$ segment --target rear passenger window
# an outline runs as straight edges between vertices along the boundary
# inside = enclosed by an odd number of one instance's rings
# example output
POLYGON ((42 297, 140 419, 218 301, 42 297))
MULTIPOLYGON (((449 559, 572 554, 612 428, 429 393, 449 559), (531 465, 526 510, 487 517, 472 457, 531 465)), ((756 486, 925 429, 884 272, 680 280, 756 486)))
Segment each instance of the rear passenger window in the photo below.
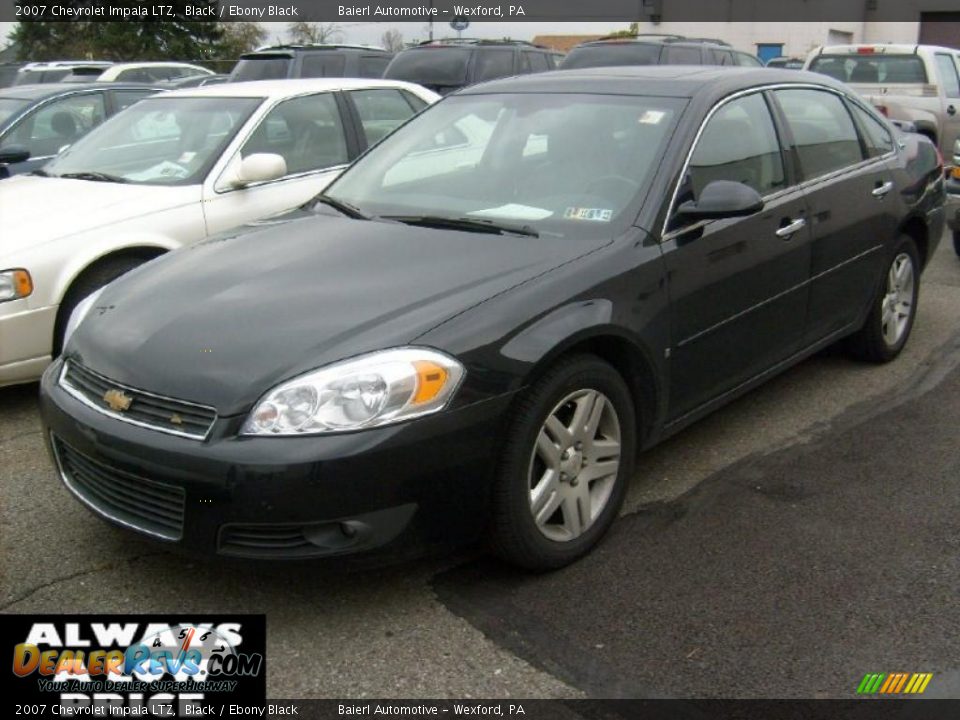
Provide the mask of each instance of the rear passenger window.
POLYGON ((869 157, 876 157, 893 151, 893 139, 889 131, 873 116, 855 104, 850 104, 852 111, 863 130, 865 143, 869 157))
POLYGON ((730 66, 734 65, 734 60, 732 52, 728 50, 722 50, 714 48, 710 51, 713 57, 713 62, 718 65, 725 66, 730 66))
POLYGON ((332 53, 317 53, 304 56, 302 62, 301 76, 305 78, 314 77, 343 77, 344 73, 345 59, 343 55, 332 53))
POLYGON ((824 91, 804 89, 788 89, 775 91, 795 141, 804 179, 810 179, 860 162, 863 158, 859 141, 853 122, 842 101, 837 95, 824 91))
POLYGON ((548 62, 546 54, 538 52, 532 52, 528 54, 532 72, 534 73, 548 70, 548 62))
POLYGON ((938 70, 943 86, 945 95, 950 98, 960 98, 960 81, 955 63, 950 55, 938 53, 936 59, 938 70))
POLYGON ((725 180, 744 183, 764 196, 785 185, 785 177, 783 163, 776 131, 766 103, 760 94, 752 94, 723 105, 707 123, 692 156, 688 170, 688 190, 695 200, 707 184, 716 180, 725 180))
POLYGON ((364 134, 369 145, 373 145, 414 114, 414 110, 401 94, 400 90, 388 89, 373 89, 369 90, 357 90, 350 93, 359 114, 364 134))
POLYGON ((688 47, 670 46, 668 45, 664 52, 664 59, 660 60, 662 64, 701 65, 701 51, 699 47, 688 47))
POLYGON ((385 56, 361 56, 359 60, 359 68, 358 66, 359 77, 366 78, 381 78, 389 62, 390 58, 385 56))
POLYGON ((513 63, 514 50, 510 49, 491 49, 477 52, 475 61, 476 65, 475 75, 477 82, 504 77, 514 74, 513 63))

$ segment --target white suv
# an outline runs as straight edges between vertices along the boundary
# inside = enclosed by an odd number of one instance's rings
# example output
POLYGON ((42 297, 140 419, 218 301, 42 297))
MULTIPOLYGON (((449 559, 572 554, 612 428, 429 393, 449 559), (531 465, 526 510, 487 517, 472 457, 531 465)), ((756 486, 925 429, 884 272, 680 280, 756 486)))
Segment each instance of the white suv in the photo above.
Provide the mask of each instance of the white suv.
POLYGON ((948 165, 953 157, 955 144, 960 136, 960 50, 938 46, 894 44, 829 45, 813 51, 806 60, 805 69, 831 76, 850 85, 892 120, 912 122, 920 133, 929 137, 937 146, 948 165))
POLYGON ((0 193, 0 386, 36 380, 58 351, 73 307, 95 290, 148 259, 244 224, 298 207, 316 195, 360 153, 440 96, 419 86, 395 81, 330 78, 223 84, 159 94, 140 101, 111 118, 60 153, 43 169, 2 181, 0 193))

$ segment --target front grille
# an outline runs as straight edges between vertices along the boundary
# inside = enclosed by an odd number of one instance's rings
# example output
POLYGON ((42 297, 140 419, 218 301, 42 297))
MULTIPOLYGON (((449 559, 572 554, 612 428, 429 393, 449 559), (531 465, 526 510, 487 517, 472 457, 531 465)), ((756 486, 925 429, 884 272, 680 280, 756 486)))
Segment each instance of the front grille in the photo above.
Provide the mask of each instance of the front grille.
POLYGON ((151 480, 123 471, 88 457, 53 435, 52 441, 61 476, 67 487, 81 500, 96 512, 125 526, 168 540, 179 540, 182 535, 185 495, 184 488, 151 480))
POLYGON ((167 398, 116 383, 94 372, 74 361, 66 362, 59 382, 70 394, 102 413, 123 421, 167 433, 194 439, 205 439, 216 418, 216 411, 212 408, 174 399, 167 398), (108 403, 108 399, 114 399, 114 406, 108 403), (116 404, 118 397, 121 404, 116 404))

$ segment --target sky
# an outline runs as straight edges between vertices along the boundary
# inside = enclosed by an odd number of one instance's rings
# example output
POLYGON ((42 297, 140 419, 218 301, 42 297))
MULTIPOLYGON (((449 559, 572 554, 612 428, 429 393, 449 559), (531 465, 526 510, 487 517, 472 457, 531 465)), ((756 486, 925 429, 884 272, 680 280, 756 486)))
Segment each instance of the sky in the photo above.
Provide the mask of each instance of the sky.
MULTIPOLYGON (((536 34, 603 34, 620 29, 626 29, 629 23, 625 21, 619 24, 613 23, 538 22, 534 23, 488 22, 475 22, 464 32, 464 36, 484 38, 499 38, 507 36, 517 39, 530 40, 536 34)), ((337 24, 342 33, 341 42, 378 45, 383 32, 394 28, 400 31, 406 41, 427 39, 427 24, 422 22, 399 23, 393 22, 345 22, 337 24)), ((272 44, 285 39, 286 23, 266 23, 260 23, 268 32, 268 43, 272 44)), ((456 36, 455 32, 443 21, 434 24, 434 37, 456 36)), ((7 45, 7 37, 17 24, 12 22, 2 22, 0 26, 0 47, 7 45)))

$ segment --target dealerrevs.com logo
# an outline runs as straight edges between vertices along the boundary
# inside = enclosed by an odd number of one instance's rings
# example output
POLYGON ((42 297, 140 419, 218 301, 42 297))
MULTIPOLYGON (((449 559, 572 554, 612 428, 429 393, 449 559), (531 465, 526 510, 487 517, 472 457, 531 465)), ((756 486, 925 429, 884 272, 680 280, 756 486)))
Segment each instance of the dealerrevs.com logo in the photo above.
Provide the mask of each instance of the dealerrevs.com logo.
POLYGON ((19 702, 60 705, 65 714, 103 716, 188 716, 194 708, 229 702, 260 703, 265 699, 265 620, 263 615, 179 617, 137 615, 119 616, 28 616, 8 615, 3 617, 4 644, 12 654, 11 671, 4 676, 5 696, 19 702))

